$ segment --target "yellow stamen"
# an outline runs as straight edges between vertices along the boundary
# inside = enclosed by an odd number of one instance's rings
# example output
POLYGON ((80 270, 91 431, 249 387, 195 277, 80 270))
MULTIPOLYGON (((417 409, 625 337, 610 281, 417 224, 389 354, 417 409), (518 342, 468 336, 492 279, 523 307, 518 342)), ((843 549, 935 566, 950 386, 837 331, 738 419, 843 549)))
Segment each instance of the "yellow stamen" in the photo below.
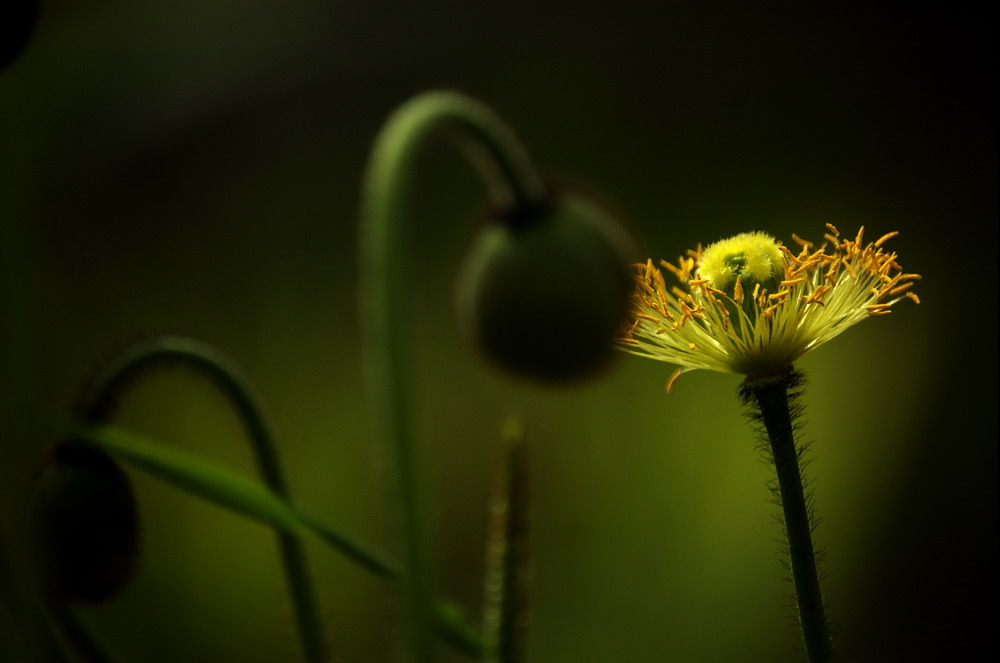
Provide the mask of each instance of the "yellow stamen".
POLYGON ((889 291, 889 296, 896 296, 907 291, 914 286, 914 283, 911 281, 898 286, 889 291))
MULTIPOLYGON (((779 249, 789 260, 796 264, 802 264, 802 261, 797 258, 788 248, 784 246, 780 246, 779 249)), ((807 246, 803 248, 808 248, 807 246)))
POLYGON ((661 265, 669 270, 679 281, 684 282, 687 280, 687 272, 681 268, 674 265, 664 260, 665 261, 661 261, 661 265))
POLYGON ((666 383, 666 393, 670 394, 675 384, 679 378, 683 373, 683 369, 676 369, 666 383))
POLYGON ((894 231, 884 235, 877 240, 874 244, 874 248, 880 248, 884 243, 898 235, 898 231, 894 231))
POLYGON ((846 256, 841 260, 841 263, 848 273, 853 280, 857 280, 857 275, 853 267, 846 256))
POLYGON ((864 317, 887 315, 903 297, 920 304, 914 288, 922 276, 902 271, 895 252, 884 252, 882 247, 899 233, 893 231, 865 244, 865 227, 847 240, 833 224, 828 224, 824 242, 819 247, 797 235, 792 236, 794 252, 763 233, 748 233, 682 254, 672 263, 649 260, 635 265, 636 288, 631 323, 622 333, 621 346, 631 353, 682 365, 667 383, 668 392, 683 371, 705 369, 751 374, 772 369, 771 363, 784 365, 833 338, 864 317), (768 242, 770 255, 755 253, 758 240, 768 242), (677 279, 671 285, 663 278, 670 273, 677 279))
POLYGON ((796 234, 792 232, 792 239, 801 246, 808 249, 814 244, 809 241, 803 239, 796 234))

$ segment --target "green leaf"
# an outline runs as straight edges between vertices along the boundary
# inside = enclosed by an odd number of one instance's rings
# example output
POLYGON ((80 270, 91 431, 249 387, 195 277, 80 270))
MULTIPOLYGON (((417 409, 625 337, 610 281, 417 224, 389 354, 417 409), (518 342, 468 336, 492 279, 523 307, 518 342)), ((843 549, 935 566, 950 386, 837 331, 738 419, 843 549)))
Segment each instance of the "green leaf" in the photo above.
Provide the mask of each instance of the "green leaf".
POLYGON ((77 429, 74 434, 80 442, 96 446, 129 464, 208 501, 263 522, 277 529, 297 535, 313 535, 377 574, 387 577, 395 577, 397 573, 394 565, 341 532, 299 509, 266 489, 259 483, 230 470, 178 449, 161 444, 146 436, 112 426, 98 426, 77 429))
MULTIPOLYGON (((389 579, 399 579, 399 571, 395 565, 336 529, 272 493, 260 484, 226 468, 178 449, 170 447, 149 437, 117 427, 104 425, 78 428, 74 430, 75 439, 81 443, 96 446, 126 463, 169 483, 184 491, 292 534, 314 536, 374 573, 389 579)), ((442 600, 435 600, 434 609, 438 630, 454 647, 477 659, 484 648, 478 631, 470 626, 457 606, 442 600)))

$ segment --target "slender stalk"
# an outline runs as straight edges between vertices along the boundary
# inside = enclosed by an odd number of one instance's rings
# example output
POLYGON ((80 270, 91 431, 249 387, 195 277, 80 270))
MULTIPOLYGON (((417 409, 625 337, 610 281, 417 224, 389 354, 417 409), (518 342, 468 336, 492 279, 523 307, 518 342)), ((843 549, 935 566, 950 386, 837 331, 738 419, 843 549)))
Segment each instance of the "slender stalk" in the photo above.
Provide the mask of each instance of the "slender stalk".
POLYGON ((748 404, 755 402, 770 444, 770 449, 777 476, 780 501, 783 511, 785 531, 800 624, 808 657, 811 663, 828 663, 832 658, 832 644, 817 572, 816 558, 811 535, 812 525, 800 467, 801 452, 794 439, 793 410, 790 404, 789 391, 801 383, 801 376, 790 367, 782 373, 770 376, 746 378, 740 394, 748 404))
POLYGON ((55 601, 47 604, 47 611, 61 638, 69 647, 74 654, 79 663, 112 663, 116 660, 106 653, 102 646, 80 622, 73 610, 63 602, 55 601))
MULTIPOLYGON (((136 433, 108 425, 75 428, 72 439, 81 444, 90 444, 141 471, 149 473, 181 490, 222 507, 265 523, 274 529, 298 536, 309 534, 370 572, 382 578, 398 582, 401 574, 395 562, 312 514, 305 512, 257 483, 229 469, 136 433)), ((479 658, 483 650, 482 640, 477 629, 473 628, 460 610, 446 600, 436 599, 435 606, 437 628, 443 637, 472 658, 479 658)))
POLYGON ((525 152, 511 132, 490 109, 466 97, 449 91, 422 94, 402 106, 391 116, 377 138, 370 157, 362 191, 360 230, 361 301, 370 398, 376 413, 377 435, 386 454, 388 474, 399 511, 404 577, 403 592, 412 660, 416 663, 433 662, 431 606, 432 590, 423 531, 415 456, 411 440, 410 413, 407 398, 410 386, 404 350, 402 248, 401 224, 406 215, 406 189, 419 149, 433 131, 452 128, 461 145, 476 150, 480 157, 479 166, 495 205, 517 212, 531 210, 544 203, 544 189, 525 152))
MULTIPOLYGON (((0 522, 0 607, 6 607, 10 615, 13 626, 28 659, 40 663, 67 663, 67 659, 58 643, 50 621, 46 617, 37 596, 30 596, 24 584, 24 576, 14 570, 19 566, 12 558, 15 554, 10 545, 2 522, 0 522)), ((19 562, 24 563, 23 550, 18 550, 19 562)), ((12 651, 18 652, 16 642, 12 651)))
POLYGON ((483 615, 483 628, 487 654, 485 663, 522 663, 526 657, 526 634, 528 623, 528 599, 531 571, 529 512, 530 508, 529 463, 524 425, 519 419, 511 418, 506 422, 502 431, 490 508, 491 523, 487 541, 485 595, 483 615))
MULTIPOLYGON (((134 345, 119 355, 96 376, 85 390, 80 405, 83 416, 88 422, 101 423, 109 421, 119 400, 139 377, 154 367, 172 364, 184 364, 207 376, 228 398, 246 429, 259 471, 269 489, 284 499, 290 494, 280 466, 277 449, 266 424, 262 411, 240 371, 223 355, 212 347, 194 339, 172 336, 161 336, 134 345)), ((312 591, 302 543, 296 535, 275 530, 278 545, 295 615, 304 658, 309 663, 323 663, 328 659, 317 602, 312 591)))

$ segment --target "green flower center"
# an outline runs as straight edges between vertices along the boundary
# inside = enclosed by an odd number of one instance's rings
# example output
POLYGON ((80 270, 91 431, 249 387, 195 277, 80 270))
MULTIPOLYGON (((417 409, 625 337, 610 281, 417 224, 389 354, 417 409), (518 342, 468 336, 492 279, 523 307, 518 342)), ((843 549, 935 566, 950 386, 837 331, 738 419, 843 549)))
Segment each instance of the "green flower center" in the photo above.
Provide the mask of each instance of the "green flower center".
POLYGON ((743 252, 738 254, 731 255, 724 257, 724 264, 730 267, 734 273, 738 275, 742 273, 743 269, 747 261, 746 256, 743 252))
POLYGON ((702 253, 697 272, 703 278, 708 279, 710 286, 724 291, 731 296, 735 296, 735 284, 739 276, 742 291, 751 296, 756 286, 774 292, 784 272, 784 260, 778 244, 770 235, 758 232, 740 234, 708 246, 702 253))

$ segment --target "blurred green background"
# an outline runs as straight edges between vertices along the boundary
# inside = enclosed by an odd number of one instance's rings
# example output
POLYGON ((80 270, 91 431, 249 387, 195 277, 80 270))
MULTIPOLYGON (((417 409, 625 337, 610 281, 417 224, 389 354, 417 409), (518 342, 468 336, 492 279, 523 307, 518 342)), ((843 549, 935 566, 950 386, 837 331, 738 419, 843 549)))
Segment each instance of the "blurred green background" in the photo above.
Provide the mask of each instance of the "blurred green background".
MULTIPOLYGON (((846 661, 983 661, 996 647, 997 433, 997 146, 994 23, 975 5, 831 3, 809 9, 793 2, 424 2, 176 0, 55 0, 44 2, 31 45, 0 77, 0 519, 12 524, 41 451, 68 421, 77 390, 101 359, 135 339, 156 332, 190 333, 220 346, 244 366, 265 402, 297 500, 348 530, 377 543, 385 539, 360 365, 355 248, 359 178, 374 135, 392 108, 427 88, 457 88, 489 103, 515 128, 544 172, 594 189, 626 218, 646 254, 670 260, 692 246, 751 228, 818 239, 828 221, 850 234, 863 224, 872 237, 895 229, 903 267, 923 274, 920 307, 902 302, 889 317, 866 322, 799 362, 807 377, 807 427, 831 614, 846 661)), ((460 337, 451 308, 455 274, 487 200, 474 174, 452 150, 430 148, 421 165, 408 226, 409 321, 417 379, 413 395, 439 587, 477 614, 492 446, 506 413, 520 411, 529 421, 533 460, 535 579, 528 661, 802 662, 775 540, 780 536, 753 437, 735 399, 739 377, 695 372, 664 393, 671 366, 624 356, 600 379, 562 391, 518 383, 483 365, 460 337)), ((270 532, 133 472, 143 517, 143 555, 134 582, 119 598, 83 613, 98 634, 126 661, 293 661, 298 650, 270 532)), ((180 372, 148 380, 125 402, 119 422, 248 473, 253 468, 237 423, 210 387, 180 372)), ((331 645, 339 661, 396 661, 399 646, 392 589, 327 550, 309 544, 331 645)), ((0 660, 17 660, 14 627, 0 610, 0 660)))

